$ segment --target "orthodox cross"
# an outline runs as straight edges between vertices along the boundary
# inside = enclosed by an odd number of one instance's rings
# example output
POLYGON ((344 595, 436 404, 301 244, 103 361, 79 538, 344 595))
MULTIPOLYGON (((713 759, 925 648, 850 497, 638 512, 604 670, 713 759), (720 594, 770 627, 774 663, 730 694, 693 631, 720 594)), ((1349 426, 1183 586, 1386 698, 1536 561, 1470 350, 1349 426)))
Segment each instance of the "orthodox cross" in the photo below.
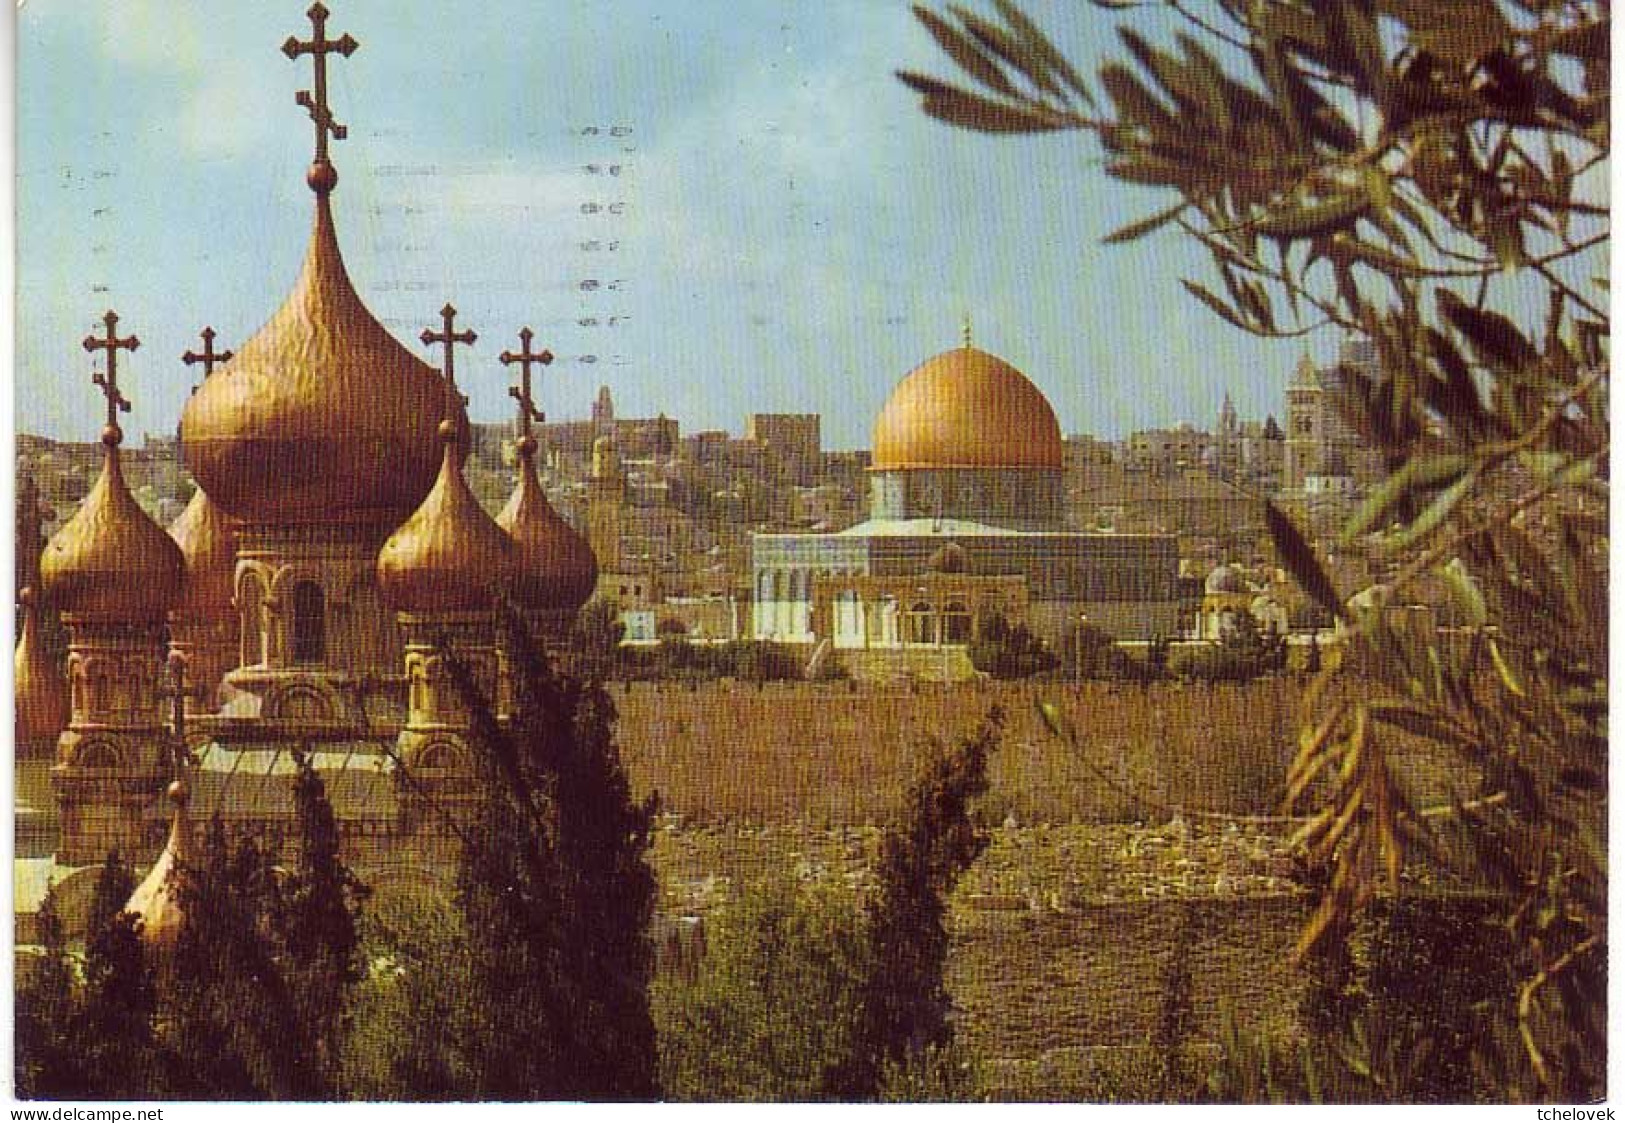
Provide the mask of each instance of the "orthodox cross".
MULTIPOLYGON (((220 352, 214 352, 214 342, 216 334, 212 326, 206 326, 201 332, 204 348, 201 353, 188 349, 182 356, 182 362, 189 366, 199 363, 204 364, 204 379, 209 377, 215 364, 227 362, 234 357, 234 352, 228 349, 220 352)), ((196 387, 192 390, 195 394, 196 387)))
POLYGON ((295 62, 302 54, 311 54, 314 60, 314 91, 302 90, 296 94, 296 102, 308 111, 315 127, 316 145, 316 162, 328 163, 328 136, 341 140, 347 136, 347 129, 334 119, 327 101, 327 82, 326 55, 334 52, 348 58, 360 45, 348 32, 335 41, 325 37, 325 24, 331 12, 318 1, 306 13, 313 26, 313 38, 307 42, 291 36, 283 43, 282 52, 295 62))
POLYGON ((131 410, 130 402, 120 393, 117 382, 116 357, 119 350, 135 351, 139 346, 139 339, 134 335, 121 339, 116 335, 117 314, 109 309, 103 318, 106 330, 105 339, 90 335, 83 340, 83 348, 89 352, 103 350, 107 352, 107 373, 93 372, 93 382, 102 388, 107 400, 107 427, 116 428, 117 412, 131 410))
POLYGON ((535 334, 526 326, 518 333, 522 346, 518 353, 504 349, 498 360, 505 365, 520 364, 521 372, 521 386, 508 388, 510 395, 518 401, 522 433, 527 438, 531 433, 531 423, 545 421, 545 415, 534 403, 531 382, 531 368, 534 363, 545 367, 551 364, 554 358, 550 350, 544 349, 538 353, 533 353, 530 348, 535 334))
POLYGON ((419 337, 425 345, 443 344, 445 348, 443 371, 446 382, 447 404, 447 420, 451 420, 457 405, 468 402, 456 389, 454 369, 454 348, 457 343, 472 345, 478 338, 473 330, 454 331, 453 324, 458 311, 449 303, 440 311, 445 330, 437 333, 426 327, 419 337))

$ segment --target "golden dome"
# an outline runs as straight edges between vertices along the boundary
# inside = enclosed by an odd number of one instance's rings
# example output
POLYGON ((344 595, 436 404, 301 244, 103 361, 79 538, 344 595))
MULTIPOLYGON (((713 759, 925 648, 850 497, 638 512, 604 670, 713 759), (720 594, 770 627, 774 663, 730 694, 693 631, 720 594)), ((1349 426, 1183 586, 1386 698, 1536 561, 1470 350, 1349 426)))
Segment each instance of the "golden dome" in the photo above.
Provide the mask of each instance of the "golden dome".
POLYGON ((23 588, 20 598, 23 621, 22 634, 14 654, 15 709, 15 736, 18 745, 55 739, 69 723, 71 712, 69 690, 63 668, 45 649, 38 634, 38 600, 31 588, 23 588))
MULTIPOLYGON (((330 522, 393 523, 418 506, 433 483, 441 454, 435 426, 444 413, 441 375, 412 354, 374 319, 354 290, 341 257, 327 194, 318 194, 313 234, 301 275, 283 306, 229 361, 204 381, 182 412, 181 435, 187 463, 203 489, 224 512, 245 520, 275 523, 330 522)), ((458 405, 459 447, 466 448, 467 421, 458 405)))
POLYGON ((149 946, 162 951, 172 951, 178 941, 184 921, 181 896, 177 882, 182 875, 182 867, 191 860, 190 826, 187 814, 189 791, 183 780, 170 783, 167 793, 175 807, 167 844, 144 879, 133 892, 123 910, 142 917, 142 938, 149 946))
POLYGON ((873 468, 879 470, 909 468, 1061 468, 1063 461, 1061 434, 1054 412, 1041 392, 1019 371, 999 358, 968 345, 938 354, 915 369, 898 384, 879 415, 873 434, 873 468))
POLYGON ((574 612, 591 597, 596 584, 598 568, 595 556, 588 542, 558 514, 549 503, 535 472, 534 453, 521 453, 518 485, 496 521, 515 543, 516 557, 512 595, 523 609, 574 612))
POLYGON ((187 507, 169 528, 169 533, 179 546, 187 564, 187 576, 181 601, 174 610, 177 615, 204 619, 224 616, 232 611, 236 557, 234 535, 234 521, 211 502, 203 490, 198 487, 187 507))
POLYGON ((182 595, 186 563, 177 544, 134 502, 123 477, 117 449, 118 431, 111 428, 102 435, 105 448, 103 472, 77 512, 48 542, 41 563, 42 590, 53 607, 62 613, 138 623, 159 622, 182 595))
POLYGON ((482 509, 468 487, 458 464, 453 428, 448 421, 441 424, 445 447, 439 476, 422 504, 388 539, 378 553, 377 573, 384 600, 399 611, 421 613, 479 611, 489 608, 511 579, 514 560, 514 542, 482 509))

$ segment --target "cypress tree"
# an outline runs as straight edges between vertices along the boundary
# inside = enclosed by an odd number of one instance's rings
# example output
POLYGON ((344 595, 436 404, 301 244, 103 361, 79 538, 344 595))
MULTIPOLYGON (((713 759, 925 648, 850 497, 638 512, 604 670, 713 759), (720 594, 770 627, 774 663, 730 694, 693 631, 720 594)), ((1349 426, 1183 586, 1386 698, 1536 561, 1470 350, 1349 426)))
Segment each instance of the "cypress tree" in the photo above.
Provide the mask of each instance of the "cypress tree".
POLYGON ((24 1099, 79 1098, 85 1085, 85 1070, 75 1031, 82 1003, 53 887, 47 890, 36 917, 41 953, 20 977, 16 995, 15 1032, 17 1095, 24 1099))
POLYGON ((600 684, 557 675, 515 614, 506 612, 503 627, 514 678, 514 714, 500 725, 463 665, 448 658, 451 673, 472 714, 480 796, 459 864, 458 901, 466 933, 467 978, 471 991, 467 1051, 474 1073, 472 1095, 482 1099, 643 1100, 657 1095, 654 1034, 648 993, 653 964, 648 932, 656 886, 646 860, 655 802, 635 803, 613 739, 614 709, 600 684))
POLYGON ((858 1032, 854 1035, 852 1054, 834 1083, 836 1094, 847 1099, 872 1099, 880 1093, 886 1075, 943 1056, 953 1045, 952 1005, 943 980, 948 947, 947 896, 988 844, 988 835, 971 818, 971 804, 987 790, 986 758, 996 746, 1002 725, 1002 712, 995 706, 978 730, 950 749, 934 739, 925 742, 922 760, 906 794, 901 822, 883 837, 877 872, 878 885, 865 910, 872 973, 863 986, 858 1032))

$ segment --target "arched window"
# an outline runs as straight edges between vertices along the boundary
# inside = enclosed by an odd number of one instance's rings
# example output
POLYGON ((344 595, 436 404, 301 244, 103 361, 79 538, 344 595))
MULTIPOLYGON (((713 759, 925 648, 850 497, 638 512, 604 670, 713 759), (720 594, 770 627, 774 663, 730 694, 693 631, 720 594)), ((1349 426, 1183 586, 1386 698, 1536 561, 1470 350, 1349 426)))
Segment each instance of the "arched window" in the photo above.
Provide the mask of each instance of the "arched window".
POLYGON ((265 588, 259 577, 251 573, 244 577, 239 591, 240 621, 240 663, 245 667, 263 665, 267 657, 265 645, 264 614, 265 588))
POLYGON ((325 658, 325 608, 323 591, 316 582, 302 581, 294 586, 292 593, 292 658, 295 663, 321 663, 325 658))
POLYGON ((930 644, 935 642, 933 623, 933 610, 930 604, 923 602, 916 602, 909 609, 906 620, 906 642, 910 644, 930 644))
POLYGON ((969 644, 971 637, 971 616, 966 606, 960 602, 954 601, 947 604, 944 612, 943 625, 944 634, 942 642, 946 644, 969 644))

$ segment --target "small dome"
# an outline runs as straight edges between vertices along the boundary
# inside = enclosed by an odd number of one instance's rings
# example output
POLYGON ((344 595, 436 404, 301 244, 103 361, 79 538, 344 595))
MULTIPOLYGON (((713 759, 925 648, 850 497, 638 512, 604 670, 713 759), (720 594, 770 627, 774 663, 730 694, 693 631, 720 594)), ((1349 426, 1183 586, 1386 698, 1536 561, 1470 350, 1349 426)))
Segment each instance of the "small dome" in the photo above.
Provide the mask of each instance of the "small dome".
POLYGON ((873 434, 873 469, 995 467, 1060 469, 1063 464, 1062 438, 1055 414, 1042 393, 1021 372, 1001 359, 968 345, 936 355, 910 373, 898 384, 880 413, 873 434))
POLYGON ((117 449, 117 431, 106 433, 103 472, 77 512, 48 542, 41 564, 42 590, 53 607, 63 613, 137 623, 160 622, 182 594, 186 562, 174 541, 144 513, 130 494, 123 476, 117 449))
POLYGON ((184 865, 192 858, 189 820, 187 813, 189 790, 183 780, 170 783, 167 793, 174 806, 171 830, 165 847, 147 875, 130 896, 124 910, 142 917, 142 938, 149 947, 165 952, 172 951, 178 942, 184 921, 182 898, 178 884, 184 865))
POLYGON ((386 540, 377 558, 377 573, 384 600, 398 611, 420 613, 481 611, 489 608, 511 580, 514 562, 514 543, 478 504, 460 470, 451 434, 447 431, 440 475, 419 508, 386 540))
POLYGON ((533 456, 522 456, 517 487, 496 521, 514 542, 516 553, 512 595, 522 608, 535 611, 575 611, 591 597, 597 581, 598 565, 589 543, 552 508, 536 475, 533 456))
POLYGON ((946 574, 959 574, 967 571, 967 558, 964 549, 956 542, 949 542, 940 547, 932 553, 927 564, 927 571, 946 574))
POLYGON ((1229 565, 1219 565, 1207 577, 1204 588, 1207 594, 1229 594, 1246 593, 1251 591, 1238 569, 1229 565))
POLYGON ((232 611, 236 557, 234 521, 214 504, 199 487, 186 508, 170 527, 169 533, 179 546, 186 562, 187 576, 181 600, 174 611, 179 616, 205 619, 222 617, 232 611))
MULTIPOLYGON (((318 197, 315 226, 302 273, 283 306, 189 400, 182 415, 181 438, 189 468, 215 504, 237 518, 274 524, 354 522, 395 524, 422 501, 435 480, 441 452, 435 433, 445 407, 440 374, 409 351, 377 322, 356 293, 342 261, 327 196, 318 197)), ((457 412, 461 448, 467 448, 467 423, 459 404, 457 412)))
POLYGON ((45 650, 39 635, 37 598, 30 587, 21 591, 22 634, 14 654, 15 712, 16 744, 21 745, 54 742, 71 719, 70 694, 63 667, 45 650))

